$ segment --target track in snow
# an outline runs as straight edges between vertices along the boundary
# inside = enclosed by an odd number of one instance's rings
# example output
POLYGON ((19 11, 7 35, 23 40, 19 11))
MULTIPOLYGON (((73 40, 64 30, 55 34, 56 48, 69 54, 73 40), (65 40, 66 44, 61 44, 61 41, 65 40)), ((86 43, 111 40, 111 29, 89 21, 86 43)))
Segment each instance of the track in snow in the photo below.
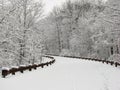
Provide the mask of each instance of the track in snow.
POLYGON ((97 62, 88 61, 76 59, 64 58, 59 57, 55 57, 56 61, 56 63, 51 66, 47 67, 46 67, 43 69, 40 68, 35 71, 29 72, 27 72, 23 74, 19 74, 15 76, 8 76, 8 78, 2 79, 4 78, 0 78, 0 90, 120 90, 120 69, 104 64, 97 62))

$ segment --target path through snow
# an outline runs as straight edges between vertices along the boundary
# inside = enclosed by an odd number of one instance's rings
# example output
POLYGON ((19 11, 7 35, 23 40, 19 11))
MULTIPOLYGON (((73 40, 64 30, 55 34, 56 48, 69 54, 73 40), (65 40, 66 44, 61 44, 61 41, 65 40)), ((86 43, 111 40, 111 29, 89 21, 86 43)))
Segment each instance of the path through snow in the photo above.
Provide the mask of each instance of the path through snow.
POLYGON ((0 78, 0 90, 120 90, 120 69, 104 64, 97 62, 88 61, 76 59, 64 58, 59 57, 55 57, 56 61, 56 63, 51 66, 47 67, 46 67, 43 69, 40 68, 31 72, 27 72, 23 74, 18 74, 14 76, 9 76, 6 78, 0 78))

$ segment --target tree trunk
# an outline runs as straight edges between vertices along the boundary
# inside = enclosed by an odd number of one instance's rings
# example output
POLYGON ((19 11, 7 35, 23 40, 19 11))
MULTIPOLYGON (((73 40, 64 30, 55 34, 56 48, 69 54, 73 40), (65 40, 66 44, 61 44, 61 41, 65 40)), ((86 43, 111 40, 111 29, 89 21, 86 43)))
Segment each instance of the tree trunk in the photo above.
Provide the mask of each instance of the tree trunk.
POLYGON ((62 46, 61 45, 61 31, 58 24, 57 25, 57 30, 58 42, 59 53, 61 53, 62 46))

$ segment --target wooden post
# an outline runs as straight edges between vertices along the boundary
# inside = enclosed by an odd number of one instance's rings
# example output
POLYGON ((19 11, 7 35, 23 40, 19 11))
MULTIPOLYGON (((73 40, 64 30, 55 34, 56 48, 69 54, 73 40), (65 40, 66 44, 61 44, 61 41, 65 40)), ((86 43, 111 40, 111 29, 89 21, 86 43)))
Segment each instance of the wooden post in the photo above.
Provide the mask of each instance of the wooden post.
POLYGON ((119 66, 118 65, 117 61, 115 64, 115 67, 119 66))
POLYGON ((9 70, 2 70, 2 77, 4 78, 9 74, 9 70))

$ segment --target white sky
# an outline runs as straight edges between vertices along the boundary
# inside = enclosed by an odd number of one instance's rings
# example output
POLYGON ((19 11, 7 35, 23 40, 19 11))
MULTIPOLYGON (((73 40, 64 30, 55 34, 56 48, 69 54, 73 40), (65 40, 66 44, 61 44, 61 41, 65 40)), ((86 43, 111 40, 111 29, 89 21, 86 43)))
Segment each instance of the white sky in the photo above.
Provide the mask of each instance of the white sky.
POLYGON ((54 6, 59 6, 64 2, 67 0, 43 0, 43 1, 45 4, 45 12, 46 14, 50 12, 50 10, 51 12, 54 6))
MULTIPOLYGON (((67 0, 43 0, 43 1, 45 5, 45 14, 47 14, 52 11, 53 7, 55 6, 59 6, 64 2, 67 0)), ((106 1, 108 0, 104 0, 102 1, 106 1)), ((73 1, 74 1, 75 0, 73 0, 73 1)))

